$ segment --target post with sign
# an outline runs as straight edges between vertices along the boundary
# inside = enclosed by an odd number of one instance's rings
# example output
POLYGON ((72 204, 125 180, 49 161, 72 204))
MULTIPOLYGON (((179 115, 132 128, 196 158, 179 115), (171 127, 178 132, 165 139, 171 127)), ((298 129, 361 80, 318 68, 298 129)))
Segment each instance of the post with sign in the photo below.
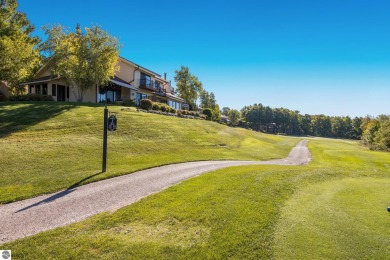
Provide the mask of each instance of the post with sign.
POLYGON ((103 155, 102 172, 106 172, 107 152, 107 143, 108 131, 116 131, 117 127, 117 121, 116 114, 114 113, 109 114, 107 107, 105 107, 104 112, 104 124, 103 143, 103 155))
POLYGON ((102 172, 106 172, 107 153, 107 140, 108 122, 108 111, 107 107, 105 107, 104 112, 104 124, 103 141, 103 157, 102 168, 102 172))

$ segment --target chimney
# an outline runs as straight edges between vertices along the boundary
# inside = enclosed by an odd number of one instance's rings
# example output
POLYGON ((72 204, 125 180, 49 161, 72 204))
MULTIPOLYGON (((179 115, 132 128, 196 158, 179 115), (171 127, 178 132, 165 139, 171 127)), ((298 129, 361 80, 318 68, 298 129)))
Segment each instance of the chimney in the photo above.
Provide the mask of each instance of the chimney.
POLYGON ((81 35, 81 31, 80 24, 77 24, 76 29, 76 34, 80 36, 81 35))
POLYGON ((164 79, 166 80, 167 73, 164 73, 164 79))

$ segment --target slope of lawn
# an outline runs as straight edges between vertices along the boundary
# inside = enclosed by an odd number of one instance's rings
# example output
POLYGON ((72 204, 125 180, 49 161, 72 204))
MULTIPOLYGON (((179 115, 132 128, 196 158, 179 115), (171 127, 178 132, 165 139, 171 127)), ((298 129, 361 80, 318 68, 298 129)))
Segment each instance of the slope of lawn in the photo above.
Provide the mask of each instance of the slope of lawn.
POLYGON ((310 139, 309 146, 314 160, 308 166, 255 166, 233 167, 216 171, 194 178, 112 213, 103 213, 81 222, 2 245, 3 248, 11 249, 15 258, 28 259, 183 259, 386 259, 390 254, 390 214, 386 209, 390 204, 388 193, 390 186, 390 153, 368 151, 356 142, 325 139, 310 139))
POLYGON ((288 138, 262 134, 238 128, 232 128, 208 121, 177 118, 138 112, 134 109, 122 111, 120 106, 110 106, 109 111, 117 112, 118 124, 118 131, 109 134, 107 172, 101 174, 103 117, 103 106, 96 104, 55 103, 0 103, 0 203, 5 203, 59 190, 97 180, 133 172, 137 170, 168 164, 188 161, 225 159, 244 160, 261 160, 285 157, 299 140, 295 138, 288 138))

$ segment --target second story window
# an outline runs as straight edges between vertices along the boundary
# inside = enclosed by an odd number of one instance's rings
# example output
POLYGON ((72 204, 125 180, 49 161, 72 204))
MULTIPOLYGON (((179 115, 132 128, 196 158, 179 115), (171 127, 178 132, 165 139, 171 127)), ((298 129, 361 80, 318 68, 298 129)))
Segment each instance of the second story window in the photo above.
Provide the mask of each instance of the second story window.
POLYGON ((146 74, 142 73, 141 72, 140 86, 151 87, 152 87, 152 81, 150 76, 146 74))

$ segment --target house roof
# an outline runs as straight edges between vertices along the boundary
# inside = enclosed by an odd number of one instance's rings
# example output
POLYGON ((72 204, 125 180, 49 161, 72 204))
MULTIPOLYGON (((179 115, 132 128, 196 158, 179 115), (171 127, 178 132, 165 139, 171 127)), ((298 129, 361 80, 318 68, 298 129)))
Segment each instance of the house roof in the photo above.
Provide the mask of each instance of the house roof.
POLYGON ((125 58, 121 57, 119 57, 121 60, 132 65, 136 67, 152 74, 157 78, 162 81, 164 81, 168 83, 169 81, 163 78, 162 77, 161 75, 144 67, 133 62, 125 58))
POLYGON ((133 90, 138 91, 138 88, 135 87, 130 84, 122 79, 116 76, 115 76, 109 81, 117 85, 128 88, 133 90))
POLYGON ((169 93, 166 93, 166 97, 177 101, 184 102, 185 102, 185 100, 181 98, 176 96, 169 93))
POLYGON ((39 78, 33 79, 29 81, 20 83, 20 85, 25 85, 37 83, 48 82, 52 80, 58 79, 61 78, 57 75, 51 76, 53 75, 48 75, 50 76, 47 76, 39 78))

